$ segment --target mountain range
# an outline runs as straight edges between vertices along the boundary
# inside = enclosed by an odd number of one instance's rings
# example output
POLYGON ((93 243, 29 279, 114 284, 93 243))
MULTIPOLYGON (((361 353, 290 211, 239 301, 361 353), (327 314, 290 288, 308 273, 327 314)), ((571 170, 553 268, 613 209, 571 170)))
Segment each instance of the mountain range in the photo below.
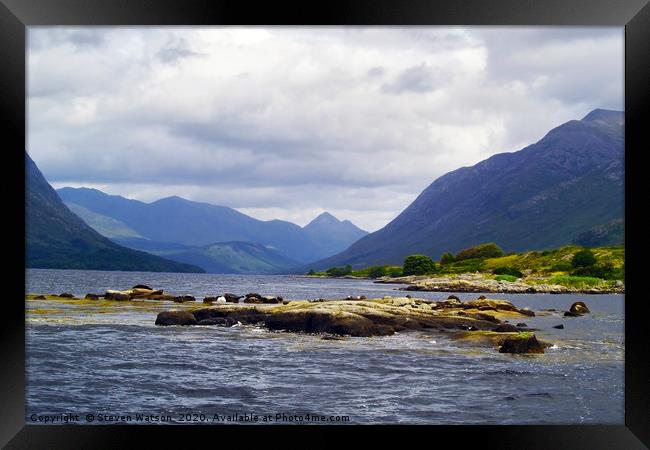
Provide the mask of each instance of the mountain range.
POLYGON ((228 207, 196 202, 174 196, 147 203, 86 188, 63 188, 55 192, 26 153, 27 183, 27 258, 29 267, 167 271, 206 271, 216 273, 284 273, 346 265, 357 267, 385 264, 400 264, 409 254, 422 253, 437 259, 443 254, 487 242, 495 242, 506 251, 540 250, 575 243, 589 246, 621 243, 624 238, 624 113, 597 108, 580 120, 572 120, 553 129, 537 142, 516 152, 497 154, 473 166, 459 168, 436 179, 400 214, 382 229, 370 234, 346 220, 342 221, 325 212, 304 227, 282 220, 261 221, 228 207))
POLYGON ((194 264, 214 273, 272 273, 281 272, 338 253, 368 233, 346 220, 341 221, 325 211, 303 228, 290 222, 278 220, 263 221, 253 218, 228 207, 196 202, 174 196, 148 203, 108 194, 95 189, 65 187, 57 191, 67 206, 97 231, 124 246, 149 252, 172 260, 194 264))
POLYGON ((485 242, 495 242, 506 251, 518 251, 553 248, 586 238, 584 233, 599 236, 593 230, 612 229, 612 223, 620 225, 617 234, 609 233, 622 239, 622 222, 624 211, 624 114, 619 111, 596 109, 580 120, 572 120, 553 129, 536 143, 516 152, 497 154, 471 167, 459 168, 436 179, 400 214, 383 228, 362 238, 341 253, 309 265, 310 269, 321 269, 348 264, 357 267, 385 264, 400 264, 409 254, 422 253, 437 259, 443 252, 453 252, 485 242))
POLYGON ((25 200, 26 214, 26 267, 36 268, 108 270, 165 272, 203 272, 204 270, 196 266, 172 261, 140 251, 127 248, 117 244, 98 233, 65 206, 55 191, 48 183, 32 159, 25 153, 26 196, 25 200))

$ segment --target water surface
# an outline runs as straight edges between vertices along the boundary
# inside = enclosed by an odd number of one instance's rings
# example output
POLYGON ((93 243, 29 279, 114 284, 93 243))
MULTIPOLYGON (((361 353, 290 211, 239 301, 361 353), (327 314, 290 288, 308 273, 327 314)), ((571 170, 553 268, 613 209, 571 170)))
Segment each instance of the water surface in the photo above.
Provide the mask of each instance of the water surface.
MULTIPOLYGON (((78 414, 83 424, 87 414, 92 414, 97 425, 99 415, 130 416, 133 424, 139 414, 230 424, 228 417, 273 416, 273 423, 320 423, 305 420, 307 413, 335 421, 349 416, 349 423, 472 424, 623 424, 624 317, 622 295, 488 294, 538 311, 549 308, 564 310, 577 299, 585 301, 593 313, 577 318, 563 318, 560 312, 521 320, 538 329, 537 336, 555 344, 543 355, 500 355, 494 348, 468 346, 431 332, 406 332, 387 337, 323 340, 321 336, 274 332, 251 326, 221 327, 155 327, 156 312, 176 306, 169 303, 88 310, 70 304, 54 307, 46 301, 27 301, 27 422, 34 415, 78 414), (564 330, 551 328, 564 323, 564 330)), ((375 284, 366 280, 321 279, 290 276, 272 276, 40 270, 31 268, 26 275, 28 293, 58 293, 66 291, 80 296, 109 289, 126 289, 140 282, 178 295, 212 296, 224 293, 278 295, 288 299, 343 298, 349 295, 365 295, 370 298, 401 294, 397 285, 375 284)), ((444 299, 451 293, 411 292, 414 297, 444 299)), ((476 298, 479 294, 457 294, 462 300, 476 298)))

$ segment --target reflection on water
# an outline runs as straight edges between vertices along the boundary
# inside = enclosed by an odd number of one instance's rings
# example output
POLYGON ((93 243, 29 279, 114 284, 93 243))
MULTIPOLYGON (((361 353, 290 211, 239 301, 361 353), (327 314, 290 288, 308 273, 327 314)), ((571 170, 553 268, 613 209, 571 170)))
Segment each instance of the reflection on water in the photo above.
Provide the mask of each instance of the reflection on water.
MULTIPOLYGON (((429 332, 406 332, 387 337, 323 340, 320 336, 273 332, 251 326, 229 327, 154 327, 157 312, 171 307, 169 303, 118 307, 101 301, 88 306, 42 301, 27 301, 27 418, 32 414, 170 414, 175 421, 183 413, 204 413, 210 421, 215 414, 349 415, 351 423, 507 424, 530 423, 623 423, 623 295, 497 295, 537 311, 549 308, 563 310, 578 299, 586 301, 592 313, 579 318, 563 318, 559 310, 524 319, 528 326, 541 329, 536 335, 555 344, 543 355, 518 356, 498 354, 493 348, 469 346, 429 332), (561 322, 565 330, 551 328, 561 322)), ((395 286, 375 284, 364 280, 333 280, 283 276, 252 276, 37 270, 27 271, 28 293, 58 293, 66 291, 79 295, 142 283, 177 294, 206 295, 255 292, 293 299, 312 298, 343 298, 348 295, 375 297, 398 294, 395 286)), ((417 293, 419 297, 444 298, 450 293, 417 293)), ((474 298, 479 294, 456 294, 462 299, 474 298)))

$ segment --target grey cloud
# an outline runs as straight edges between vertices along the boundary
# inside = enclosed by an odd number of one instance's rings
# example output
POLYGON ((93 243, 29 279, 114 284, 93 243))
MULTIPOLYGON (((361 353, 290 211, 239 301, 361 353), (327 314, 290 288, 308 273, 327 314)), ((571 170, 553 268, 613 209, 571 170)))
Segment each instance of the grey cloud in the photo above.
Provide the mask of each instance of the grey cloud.
POLYGON ((433 91, 436 87, 436 78, 432 69, 423 63, 417 66, 410 67, 401 72, 392 83, 383 84, 381 88, 383 92, 398 94, 405 92, 412 92, 421 93, 433 91))

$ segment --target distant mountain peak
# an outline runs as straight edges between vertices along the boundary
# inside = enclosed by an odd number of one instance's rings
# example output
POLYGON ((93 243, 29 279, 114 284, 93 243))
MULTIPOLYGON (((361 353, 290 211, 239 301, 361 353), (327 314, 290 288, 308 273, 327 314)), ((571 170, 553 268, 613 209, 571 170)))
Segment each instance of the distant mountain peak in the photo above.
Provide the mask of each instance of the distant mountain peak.
POLYGON ((306 224, 305 228, 310 226, 311 225, 329 223, 340 223, 341 221, 334 216, 328 212, 323 212, 315 218, 307 225, 306 224))
POLYGON ((582 118, 582 122, 610 122, 618 124, 623 122, 624 118, 624 112, 620 111, 603 109, 597 108, 592 111, 582 118))

